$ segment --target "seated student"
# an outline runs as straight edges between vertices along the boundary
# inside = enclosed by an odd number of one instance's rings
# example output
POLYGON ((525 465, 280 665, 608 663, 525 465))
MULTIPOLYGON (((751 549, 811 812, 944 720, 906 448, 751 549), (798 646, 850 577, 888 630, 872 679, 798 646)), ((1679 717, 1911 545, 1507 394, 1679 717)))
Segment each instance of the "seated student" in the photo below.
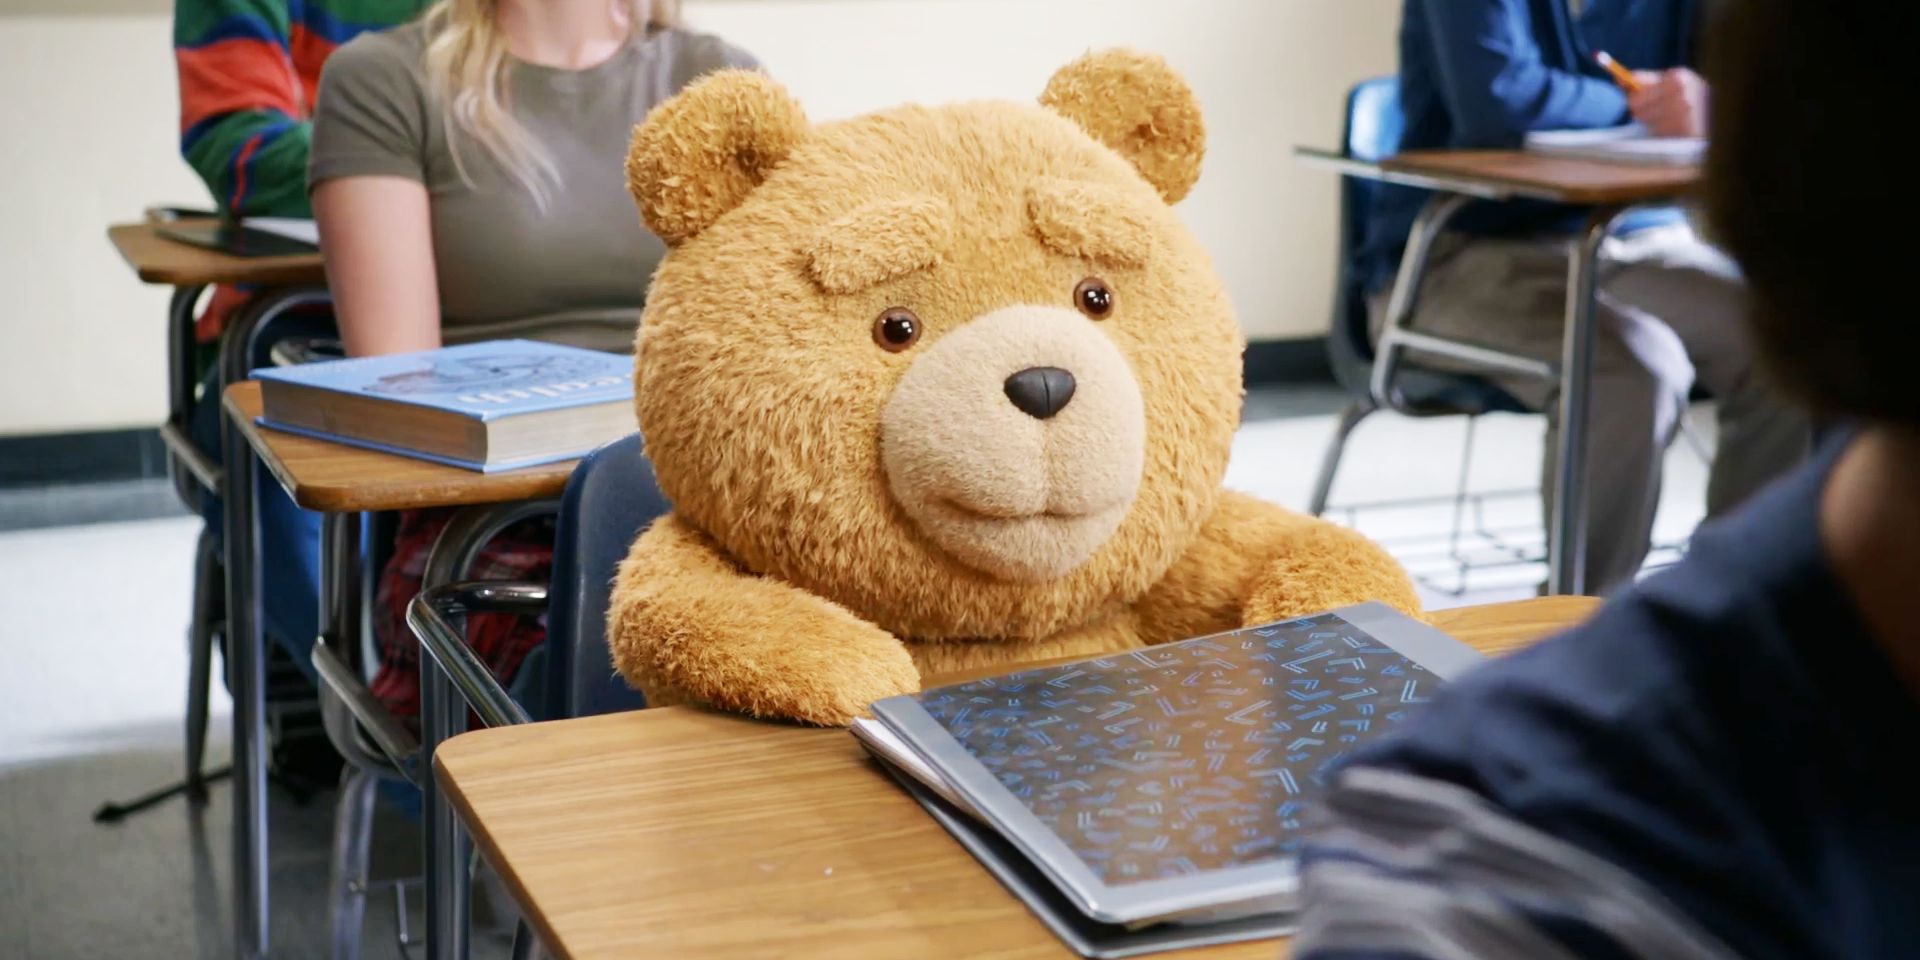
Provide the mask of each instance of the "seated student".
MULTIPOLYGON (((180 95, 181 151, 223 212, 236 216, 310 217, 305 186, 313 102, 323 63, 336 48, 361 33, 404 22, 421 12, 426 0, 178 0, 174 5, 174 43, 180 95)), ((301 510, 271 478, 263 477, 255 489, 261 534, 262 628, 270 640, 289 651, 296 666, 312 677, 309 654, 318 629, 319 514, 301 510)), ((214 347, 228 318, 252 295, 238 287, 217 287, 195 327, 204 374, 190 429, 196 446, 218 462, 221 456, 214 347)), ((222 525, 221 503, 207 496, 201 510, 213 529, 222 525)))
MULTIPOLYGON (((324 60, 337 48, 362 32, 387 28, 413 18, 427 5, 425 0, 177 0, 174 4, 174 45, 181 105, 181 154, 206 185, 219 209, 234 216, 311 217, 305 185, 314 97, 324 60)), ((210 348, 228 318, 248 297, 247 290, 220 286, 197 324, 196 337, 210 348)))
POLYGON ((1909 269, 1916 244, 1865 240, 1881 226, 1920 220, 1916 194, 1859 172, 1863 139, 1897 121, 1873 92, 1901 90, 1920 31, 1920 10, 1860 0, 1749 0, 1726 3, 1708 54, 1716 101, 1707 174, 1710 222, 1746 272, 1753 297, 1750 328, 1778 381, 1819 414, 1844 424, 1815 460, 1699 534, 1683 562, 1616 597, 1584 627, 1478 669, 1438 693, 1412 730, 1362 753, 1337 776, 1326 823, 1306 853, 1304 923, 1294 954, 1306 960, 1397 958, 1885 958, 1914 956, 1920 931, 1920 782, 1910 770, 1920 717, 1920 398, 1907 379, 1914 338, 1908 313, 1871 280, 1909 269))
MULTIPOLYGON (((662 243, 644 229, 626 192, 622 170, 630 131, 655 106, 707 71, 757 65, 751 56, 721 40, 677 27, 677 4, 666 0, 610 0, 557 4, 526 0, 440 0, 416 23, 356 40, 335 54, 322 76, 312 145, 311 190, 342 336, 354 356, 433 349, 445 343, 521 336, 611 351, 630 351, 648 279, 665 252, 662 243)), ((396 548, 377 589, 375 625, 384 661, 373 691, 395 712, 408 717, 418 712, 418 648, 404 622, 405 607, 416 594, 429 549, 451 511, 415 511, 403 514, 396 548)), ((550 524, 533 523, 510 532, 481 555, 475 577, 545 580, 551 560, 550 524)), ((543 636, 541 625, 496 616, 469 618, 470 640, 499 676, 508 677, 543 636)))
MULTIPOLYGON (((1601 249, 1586 484, 1590 503, 1585 555, 1588 588, 1597 593, 1629 581, 1645 558, 1661 485, 1662 453, 1676 434, 1691 388, 1703 385, 1718 402, 1719 441, 1708 492, 1708 514, 1717 515, 1805 457, 1809 440, 1805 418, 1761 383, 1738 315, 1745 296, 1735 267, 1693 233, 1680 210, 1664 209, 1632 214, 1601 249)), ((1686 65, 1695 37, 1695 0, 1406 0, 1400 37, 1400 89, 1406 115, 1403 148, 1516 148, 1531 130, 1610 127, 1639 119, 1659 135, 1699 136, 1707 119, 1707 87, 1686 65), (1603 50, 1640 71, 1641 92, 1629 98, 1592 59, 1603 50)), ((1558 363, 1561 355, 1570 238, 1584 223, 1584 211, 1532 202, 1480 203, 1459 213, 1435 243, 1415 310, 1415 327, 1558 363)), ((1387 295, 1414 219, 1429 196, 1425 191, 1395 186, 1383 190, 1364 237, 1375 329, 1383 325, 1387 295)), ((1549 418, 1548 465, 1557 444, 1557 388, 1533 378, 1501 376, 1498 383, 1549 418)), ((1447 361, 1422 356, 1418 362, 1444 367, 1447 361)))

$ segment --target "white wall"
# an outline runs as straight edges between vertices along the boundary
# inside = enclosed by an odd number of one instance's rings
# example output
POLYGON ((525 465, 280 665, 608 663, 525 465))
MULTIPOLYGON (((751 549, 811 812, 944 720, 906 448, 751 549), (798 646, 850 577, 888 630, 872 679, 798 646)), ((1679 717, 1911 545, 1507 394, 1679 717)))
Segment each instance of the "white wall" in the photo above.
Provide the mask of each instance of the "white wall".
MULTIPOLYGON (((690 0, 689 19, 750 49, 800 97, 816 120, 841 117, 900 102, 1036 97, 1055 68, 1091 48, 1127 44, 1163 53, 1192 81, 1206 111, 1211 141, 1202 178, 1181 213, 1212 251, 1252 339, 1309 336, 1325 330, 1331 284, 1335 184, 1330 174, 1297 166, 1287 155, 1295 143, 1333 144, 1341 92, 1356 79, 1391 70, 1397 0, 690 0)), ((150 425, 164 412, 163 291, 138 285, 104 239, 105 224, 137 217, 145 203, 202 201, 203 189, 177 158, 177 99, 171 55, 169 6, 161 0, 0 0, 0 186, 0 435, 150 425)))
POLYGON ((794 92, 815 119, 837 118, 904 101, 1037 97, 1054 70, 1089 49, 1123 44, 1161 53, 1186 75, 1201 100, 1209 131, 1208 154, 1199 184, 1179 208, 1185 220, 1211 251, 1239 310, 1243 328, 1255 340, 1324 333, 1330 313, 1335 230, 1335 177, 1300 165, 1289 158, 1294 144, 1335 145, 1342 95, 1354 81, 1393 70, 1399 0, 752 0, 693 0, 689 19, 748 48, 794 92))
POLYGON ((164 290, 140 286, 106 240, 106 225, 138 218, 144 205, 165 200, 200 203, 205 191, 178 157, 176 85, 170 47, 171 20, 165 4, 155 10, 86 16, 0 15, 0 174, 0 435, 153 425, 165 411, 164 290))

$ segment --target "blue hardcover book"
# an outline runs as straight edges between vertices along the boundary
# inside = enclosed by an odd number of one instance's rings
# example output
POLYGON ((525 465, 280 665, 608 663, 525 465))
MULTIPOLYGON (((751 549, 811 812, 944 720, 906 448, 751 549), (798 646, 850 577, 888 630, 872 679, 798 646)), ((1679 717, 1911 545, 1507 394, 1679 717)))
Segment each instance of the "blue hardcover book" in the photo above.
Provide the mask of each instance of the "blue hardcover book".
POLYGON ((455 346, 429 351, 255 370, 254 377, 262 382, 263 426, 491 473, 572 458, 634 431, 632 358, 621 355, 524 340, 501 340, 455 346))

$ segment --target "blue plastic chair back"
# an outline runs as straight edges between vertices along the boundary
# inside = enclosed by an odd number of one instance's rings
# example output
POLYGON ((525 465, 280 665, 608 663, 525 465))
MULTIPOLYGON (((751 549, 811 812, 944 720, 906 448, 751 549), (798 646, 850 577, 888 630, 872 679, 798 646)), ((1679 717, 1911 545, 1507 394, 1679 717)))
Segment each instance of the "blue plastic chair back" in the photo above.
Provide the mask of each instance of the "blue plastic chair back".
MULTIPOLYGON (((1366 391, 1374 353, 1370 333, 1365 284, 1368 277, 1359 259, 1374 201, 1382 184, 1350 175, 1340 180, 1338 260, 1333 322, 1331 326, 1329 344, 1336 376, 1350 391, 1366 391)), ((1340 146, 1349 159, 1374 162, 1397 153, 1404 128, 1397 77, 1389 76, 1364 80, 1348 91, 1340 146)))
POLYGON ((1401 108, 1398 76, 1384 76, 1361 81, 1349 92, 1345 114, 1346 122, 1341 144, 1351 159, 1372 162, 1381 160, 1398 152, 1404 130, 1405 118, 1401 108))
POLYGON ((637 433, 599 448, 581 461, 564 490, 556 526, 555 555, 550 592, 545 670, 547 686, 539 715, 542 719, 576 717, 644 708, 645 700, 613 670, 606 638, 606 623, 615 572, 639 533, 671 507, 659 489, 637 433))

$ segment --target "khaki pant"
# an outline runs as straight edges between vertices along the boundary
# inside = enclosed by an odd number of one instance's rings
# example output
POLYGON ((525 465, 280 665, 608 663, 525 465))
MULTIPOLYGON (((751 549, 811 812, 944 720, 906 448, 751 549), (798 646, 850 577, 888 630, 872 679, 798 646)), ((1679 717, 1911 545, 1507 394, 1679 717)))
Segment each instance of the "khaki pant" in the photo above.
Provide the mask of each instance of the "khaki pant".
MULTIPOLYGON (((1585 567, 1588 592, 1606 592, 1630 580, 1645 558, 1659 495, 1664 451, 1675 436, 1690 392, 1697 383, 1716 399, 1719 440, 1706 496, 1709 517, 1722 513, 1807 456, 1811 429, 1806 414, 1774 393, 1759 375, 1744 321, 1745 287, 1733 262, 1678 224, 1608 239, 1599 253, 1586 475, 1588 507, 1585 567)), ((1448 234, 1436 238, 1416 305, 1414 327, 1425 332, 1466 340, 1557 363, 1561 357, 1570 239, 1488 238, 1448 234)), ((1491 378, 1528 406, 1546 413, 1549 421, 1542 487, 1551 517, 1553 452, 1558 440, 1558 386, 1550 382, 1501 374, 1491 378)), ((1453 361, 1415 353, 1410 360, 1439 369, 1468 369, 1453 361)), ((1385 292, 1370 302, 1376 334, 1385 321, 1385 292)))

